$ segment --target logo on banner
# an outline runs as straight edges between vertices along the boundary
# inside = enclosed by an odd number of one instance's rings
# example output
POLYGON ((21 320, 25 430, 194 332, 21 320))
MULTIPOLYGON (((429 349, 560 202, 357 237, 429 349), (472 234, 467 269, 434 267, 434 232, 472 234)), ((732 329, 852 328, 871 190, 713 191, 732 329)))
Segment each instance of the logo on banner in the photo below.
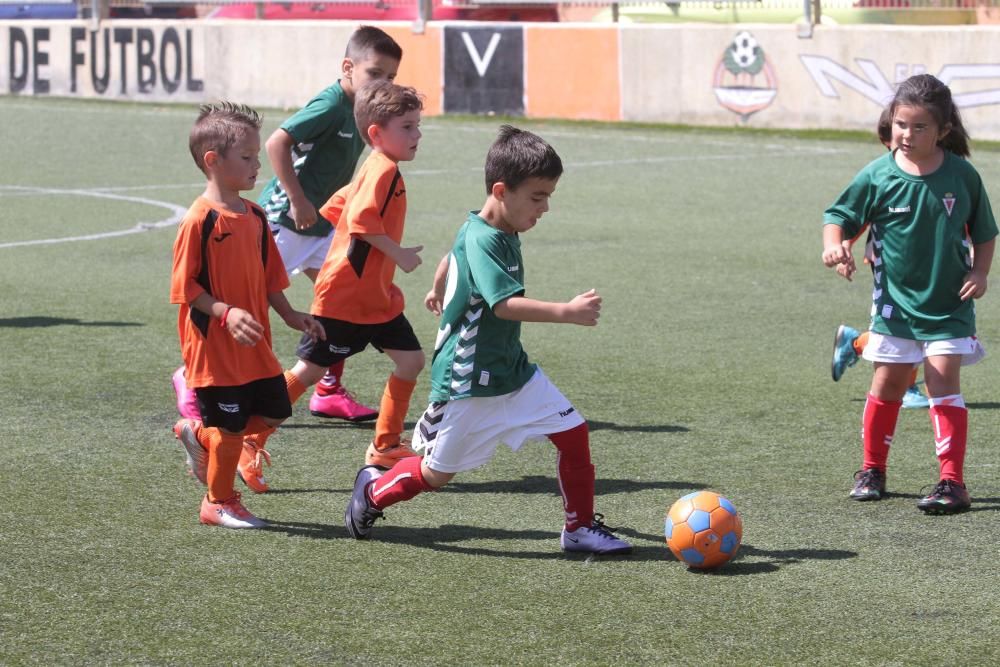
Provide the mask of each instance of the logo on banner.
POLYGON ((740 31, 726 48, 716 68, 713 84, 713 90, 720 105, 740 116, 745 123, 751 115, 769 106, 777 95, 777 80, 772 67, 756 38, 748 31, 740 31))
POLYGON ((946 193, 942 200, 947 212, 947 215, 950 217, 952 213, 956 200, 953 193, 948 192, 950 193, 946 193))

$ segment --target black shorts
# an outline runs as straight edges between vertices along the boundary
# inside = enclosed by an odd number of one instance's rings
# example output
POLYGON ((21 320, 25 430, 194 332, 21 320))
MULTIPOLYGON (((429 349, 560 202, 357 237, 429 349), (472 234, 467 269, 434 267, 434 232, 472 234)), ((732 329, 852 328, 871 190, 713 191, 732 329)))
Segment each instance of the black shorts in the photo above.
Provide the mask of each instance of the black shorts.
POLYGON ((216 386, 195 388, 204 427, 216 427, 230 432, 239 433, 244 431, 251 416, 256 415, 268 418, 283 420, 291 416, 292 408, 288 395, 286 381, 283 374, 237 386, 216 386))
POLYGON ((304 334, 297 348, 296 354, 300 359, 325 367, 362 351, 370 344, 381 352, 387 350, 416 351, 422 349, 410 324, 404 315, 401 314, 389 322, 377 324, 358 324, 340 320, 317 316, 313 317, 323 326, 326 333, 326 340, 312 340, 309 336, 304 334))

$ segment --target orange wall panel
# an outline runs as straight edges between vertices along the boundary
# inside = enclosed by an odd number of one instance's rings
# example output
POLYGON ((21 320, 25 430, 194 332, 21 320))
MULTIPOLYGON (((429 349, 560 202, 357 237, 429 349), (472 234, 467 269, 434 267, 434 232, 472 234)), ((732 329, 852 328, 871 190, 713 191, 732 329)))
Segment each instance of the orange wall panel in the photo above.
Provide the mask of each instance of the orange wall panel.
POLYGON ((526 27, 526 114, 530 117, 550 117, 615 121, 621 118, 619 74, 619 31, 617 27, 564 27, 548 25, 542 27, 526 27))
POLYGON ((443 88, 442 75, 442 33, 440 28, 428 26, 423 34, 413 34, 411 25, 402 26, 386 25, 380 26, 397 41, 403 50, 403 58, 396 80, 399 84, 415 87, 424 97, 424 107, 423 114, 428 116, 441 115, 443 106, 442 101, 443 88))

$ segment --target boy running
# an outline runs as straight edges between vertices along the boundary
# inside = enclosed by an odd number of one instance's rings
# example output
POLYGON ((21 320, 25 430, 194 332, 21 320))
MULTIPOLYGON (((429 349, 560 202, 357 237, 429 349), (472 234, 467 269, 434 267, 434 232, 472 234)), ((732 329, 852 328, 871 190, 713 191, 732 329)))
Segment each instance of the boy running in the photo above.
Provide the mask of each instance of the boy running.
MULTIPOLYGON (((384 391, 375 428, 375 436, 366 453, 366 463, 391 466, 400 458, 416 454, 401 438, 404 421, 416 380, 425 363, 421 346, 404 313, 403 293, 393 282, 396 266, 409 273, 419 266, 422 246, 404 247, 402 241, 406 209, 406 189, 397 163, 414 159, 421 135, 419 128, 422 102, 414 89, 376 80, 358 91, 355 102, 356 125, 373 150, 350 185, 334 194, 319 214, 339 219, 338 230, 317 278, 311 312, 326 332, 324 342, 304 335, 297 349, 299 360, 289 373, 294 380, 289 386, 289 395, 293 404, 309 387, 321 379, 329 366, 372 346, 386 354, 395 364, 384 391)), ((254 435, 254 447, 262 448, 267 434, 254 435)))
MULTIPOLYGON (((346 529, 355 539, 369 538, 374 522, 388 506, 446 485, 457 473, 479 467, 491 460, 500 442, 517 451, 526 441, 547 438, 556 446, 559 488, 563 496, 565 519, 560 542, 563 550, 609 554, 630 553, 632 546, 612 533, 593 510, 595 473, 591 463, 587 422, 537 366, 529 362, 520 342, 520 322, 548 322, 596 326, 602 298, 592 289, 563 304, 526 298, 519 235, 531 229, 544 214, 562 172, 562 161, 551 146, 534 134, 504 124, 487 157, 485 166, 487 198, 482 210, 470 213, 459 231, 448 260, 447 283, 440 306, 443 310, 433 358, 430 404, 418 422, 414 436, 414 449, 423 450, 423 457, 403 458, 389 470, 371 465, 361 468, 345 516, 346 529)), ((434 288, 424 303, 434 311, 439 305, 434 288)))
POLYGON ((180 226, 175 244, 170 296, 171 303, 179 304, 178 326, 182 355, 187 371, 187 383, 194 388, 203 422, 182 418, 173 429, 187 451, 193 474, 209 487, 200 508, 200 522, 231 528, 254 528, 267 525, 245 509, 234 486, 244 433, 272 429, 292 414, 281 366, 273 353, 267 308, 272 306, 290 328, 304 331, 306 336, 323 339, 324 333, 313 318, 293 309, 282 292, 290 282, 260 207, 241 197, 239 192, 253 189, 259 168, 261 115, 247 106, 223 103, 202 106, 188 143, 196 165, 208 176, 205 192, 192 204, 180 226))
MULTIPOLYGON (((361 26, 352 35, 347 45, 340 79, 319 93, 271 134, 266 143, 266 152, 275 175, 264 187, 257 203, 265 210, 280 254, 289 273, 303 273, 314 283, 331 244, 337 220, 316 211, 338 190, 350 182, 365 144, 356 127, 353 106, 357 90, 373 80, 394 80, 401 62, 402 50, 392 37, 374 26, 361 26)), ((342 383, 344 361, 332 365, 317 386, 308 406, 315 416, 358 422, 373 420, 378 416, 376 411, 358 402, 342 383)), ((198 417, 194 410, 185 410, 183 368, 175 374, 174 383, 182 416, 198 417)), ((253 484, 254 491, 267 490, 253 484)))

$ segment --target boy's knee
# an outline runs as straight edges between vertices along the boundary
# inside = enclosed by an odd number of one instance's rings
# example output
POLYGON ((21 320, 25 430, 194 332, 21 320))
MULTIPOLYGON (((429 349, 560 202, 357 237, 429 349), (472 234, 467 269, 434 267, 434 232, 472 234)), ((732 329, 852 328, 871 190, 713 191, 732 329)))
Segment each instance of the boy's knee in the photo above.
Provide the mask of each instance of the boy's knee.
POLYGON ((421 466, 421 474, 427 484, 435 489, 441 488, 453 479, 456 473, 448 473, 435 470, 429 467, 425 461, 421 466))
POLYGON ((393 373, 402 379, 412 381, 417 379, 425 366, 425 356, 422 350, 406 355, 396 360, 396 369, 393 373))
POLYGON ((306 387, 314 385, 322 378, 327 369, 316 364, 303 360, 299 360, 290 372, 306 387))

